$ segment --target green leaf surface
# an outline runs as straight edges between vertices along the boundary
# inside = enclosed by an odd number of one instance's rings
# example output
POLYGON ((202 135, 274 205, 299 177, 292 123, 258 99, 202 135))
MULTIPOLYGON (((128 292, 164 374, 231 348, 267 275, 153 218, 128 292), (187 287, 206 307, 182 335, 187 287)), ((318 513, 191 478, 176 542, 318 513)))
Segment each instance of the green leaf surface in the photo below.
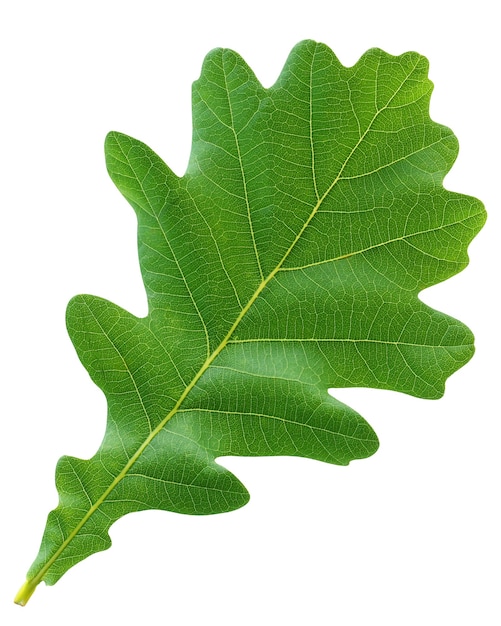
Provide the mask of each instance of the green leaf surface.
POLYGON ((59 506, 50 513, 39 553, 16 600, 23 605, 41 580, 53 585, 73 564, 111 545, 108 530, 115 520, 132 511, 159 509, 189 514, 211 514, 234 510, 246 504, 250 495, 238 479, 215 460, 222 455, 294 455, 342 465, 375 453, 379 441, 362 416, 329 395, 328 388, 361 386, 395 390, 425 398, 441 397, 446 379, 473 355, 473 335, 463 324, 423 304, 417 293, 461 271, 468 263, 466 247, 485 221, 483 205, 476 199, 444 189, 442 181, 457 156, 457 142, 451 131, 429 119, 429 100, 432 89, 425 58, 413 52, 394 57, 376 49, 369 50, 352 68, 345 68, 325 45, 306 40, 293 49, 276 83, 266 90, 241 58, 231 50, 217 49, 208 55, 193 89, 193 143, 188 169, 181 179, 145 144, 114 131, 106 139, 106 160, 110 177, 137 213, 139 259, 148 301, 148 316, 138 318, 109 301, 90 295, 77 296, 68 304, 67 328, 82 363, 108 400, 108 421, 103 443, 90 461, 63 456, 56 469, 59 506))

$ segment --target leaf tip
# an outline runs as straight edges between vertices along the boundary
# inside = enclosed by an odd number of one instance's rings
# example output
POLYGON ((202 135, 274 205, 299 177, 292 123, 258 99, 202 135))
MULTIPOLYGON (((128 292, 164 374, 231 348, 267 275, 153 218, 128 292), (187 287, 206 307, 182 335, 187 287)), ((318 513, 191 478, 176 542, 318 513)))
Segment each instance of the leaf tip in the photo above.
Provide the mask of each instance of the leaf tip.
POLYGON ((109 151, 114 148, 119 142, 121 138, 126 138, 127 136, 117 131, 110 131, 105 135, 104 145, 105 155, 108 155, 109 151))

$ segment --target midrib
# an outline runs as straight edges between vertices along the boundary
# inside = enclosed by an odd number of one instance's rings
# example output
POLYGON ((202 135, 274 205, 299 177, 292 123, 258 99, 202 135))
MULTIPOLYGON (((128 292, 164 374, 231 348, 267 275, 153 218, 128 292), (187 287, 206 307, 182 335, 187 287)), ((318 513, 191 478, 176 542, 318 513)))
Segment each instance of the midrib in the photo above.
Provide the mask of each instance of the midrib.
POLYGON ((335 178, 324 193, 318 200, 307 219, 278 264, 268 276, 263 279, 246 305, 244 306, 221 343, 213 351, 187 386, 172 409, 150 434, 98 500, 91 506, 85 515, 54 554, 41 569, 38 574, 28 581, 29 586, 34 589, 43 579, 46 573, 91 517, 100 507, 115 488, 126 476, 145 450, 175 414, 194 387, 225 347, 241 321, 266 287, 278 273, 316 214, 323 202, 331 192, 341 177, 348 163, 370 130, 380 113, 386 109, 413 72, 417 64, 404 80, 384 107, 377 110, 366 129, 348 155, 335 178))

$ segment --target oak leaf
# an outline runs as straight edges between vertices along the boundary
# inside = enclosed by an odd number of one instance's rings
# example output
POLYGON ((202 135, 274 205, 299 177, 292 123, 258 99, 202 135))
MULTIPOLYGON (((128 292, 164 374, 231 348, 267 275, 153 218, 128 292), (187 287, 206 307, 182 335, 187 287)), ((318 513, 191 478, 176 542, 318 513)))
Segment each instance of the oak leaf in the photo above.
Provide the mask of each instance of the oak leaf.
POLYGON ((103 442, 91 460, 63 457, 57 465, 58 507, 50 513, 40 551, 16 600, 23 605, 41 580, 53 585, 73 564, 111 545, 108 529, 120 517, 135 510, 160 509, 189 514, 214 514, 246 505, 250 495, 239 480, 215 460, 226 455, 295 455, 343 465, 375 453, 379 441, 362 416, 327 393, 329 388, 358 386, 391 389, 425 398, 440 398, 447 377, 469 360, 473 352, 473 335, 463 324, 419 301, 418 292, 459 272, 467 265, 466 247, 484 223, 484 209, 479 200, 443 189, 443 179, 455 160, 458 147, 453 132, 429 119, 429 99, 433 87, 427 76, 427 60, 413 52, 394 57, 377 49, 370 50, 351 68, 344 67, 327 46, 307 40, 294 47, 277 82, 266 90, 241 58, 231 50, 217 49, 208 55, 193 89, 193 145, 186 175, 178 178, 149 147, 124 134, 110 133, 105 144, 109 175, 137 213, 139 259, 148 301, 148 315, 140 319, 107 300, 88 295, 74 297, 67 309, 67 328, 83 366, 108 398, 108 422, 103 442))

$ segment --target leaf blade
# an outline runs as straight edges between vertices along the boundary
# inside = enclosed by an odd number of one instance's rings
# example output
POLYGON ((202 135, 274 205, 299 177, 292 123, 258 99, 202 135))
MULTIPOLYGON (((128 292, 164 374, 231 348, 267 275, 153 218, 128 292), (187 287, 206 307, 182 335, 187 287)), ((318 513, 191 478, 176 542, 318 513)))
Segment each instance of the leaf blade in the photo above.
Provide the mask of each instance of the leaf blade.
POLYGON ((29 572, 30 583, 20 594, 21 602, 41 579, 52 585, 66 570, 93 552, 110 546, 108 527, 123 514, 149 507, 200 515, 232 510, 248 502, 248 492, 236 477, 214 461, 219 455, 297 455, 343 465, 376 452, 377 435, 359 414, 327 395, 328 387, 374 386, 431 398, 442 395, 446 379, 473 355, 473 335, 463 324, 422 304, 417 293, 465 268, 467 245, 486 219, 479 200, 445 190, 441 183, 457 156, 457 141, 450 130, 432 121, 427 112, 432 85, 427 76, 427 61, 415 52, 394 57, 374 48, 350 68, 344 67, 327 47, 307 40, 294 47, 275 86, 265 90, 245 63, 235 52, 218 49, 209 54, 193 89, 194 125, 192 153, 186 174, 179 179, 148 146, 119 133, 109 133, 105 146, 109 175, 137 213, 140 265, 148 301, 148 315, 140 320, 110 302, 91 296, 77 296, 67 308, 68 331, 81 361, 108 399, 108 425, 101 447, 90 461, 62 457, 56 478, 61 503, 49 517, 39 556, 29 572))

